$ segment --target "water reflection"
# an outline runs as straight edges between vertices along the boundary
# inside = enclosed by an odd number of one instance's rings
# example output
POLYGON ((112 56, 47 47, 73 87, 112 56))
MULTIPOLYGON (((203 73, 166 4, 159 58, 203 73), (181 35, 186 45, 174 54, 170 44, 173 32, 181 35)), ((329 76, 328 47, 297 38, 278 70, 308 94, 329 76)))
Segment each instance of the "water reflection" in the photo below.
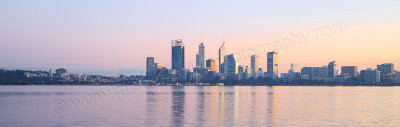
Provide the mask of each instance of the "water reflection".
POLYGON ((123 94, 113 91, 122 89, 114 86, 94 87, 78 86, 70 87, 48 86, 38 87, 2 86, 0 90, 0 126, 66 126, 70 125, 81 126, 178 126, 396 126, 400 124, 400 87, 292 87, 276 86, 272 87, 260 86, 212 86, 175 87, 168 86, 150 87, 125 87, 136 89, 129 94, 123 94), (101 97, 109 100, 96 103, 83 103, 85 108, 74 108, 72 104, 83 104, 69 101, 77 98, 85 101, 95 93, 112 90, 107 94, 101 97), (65 100, 64 112, 55 112, 53 102, 61 98, 65 100))
POLYGON ((267 91, 267 115, 268 113, 267 118, 267 125, 269 126, 273 125, 274 121, 274 115, 276 111, 277 106, 278 104, 274 101, 276 101, 275 97, 277 96, 276 94, 278 93, 274 92, 274 88, 275 88, 274 86, 270 86, 269 88, 268 86, 266 93, 267 91))
POLYGON ((176 86, 178 87, 173 86, 171 91, 172 93, 172 117, 171 115, 172 119, 171 126, 175 127, 179 127, 183 125, 185 118, 184 120, 184 116, 185 110, 184 111, 185 105, 185 87, 176 86))
POLYGON ((271 126, 393 126, 400 125, 400 87, 288 87, 276 86, 272 87, 260 86, 213 86, 173 87, 169 86, 159 87, 125 87, 137 89, 129 94, 122 94, 114 91, 122 88, 111 86, 99 87, 42 87, 35 89, 31 87, 9 87, 0 89, 0 113, 8 115, 0 115, 0 126, 64 126, 68 125, 85 126, 172 126, 271 126), (95 103, 79 103, 68 101, 77 98, 83 100, 92 98, 93 93, 111 90, 110 94, 104 94, 103 98, 108 100, 95 103), (64 112, 55 112, 52 103, 59 98, 66 100, 64 112), (85 104, 82 108, 73 108, 75 104, 85 104), (46 95, 42 93, 51 93, 46 95))
POLYGON ((157 107, 156 103, 157 99, 156 93, 154 91, 155 87, 147 87, 146 90, 147 88, 146 99, 146 125, 151 126, 156 126, 153 124, 157 121, 155 121, 156 114, 152 113, 154 112, 157 112, 157 107))
POLYGON ((205 87, 201 86, 193 87, 175 87, 147 87, 146 98, 146 115, 145 122, 146 126, 165 126, 164 120, 170 120, 169 126, 183 126, 187 125, 192 126, 233 126, 240 125, 263 126, 267 125, 268 126, 273 125, 277 106, 275 97, 277 93, 274 91, 274 87, 250 87, 237 86, 233 87, 217 86, 209 86, 205 87))
POLYGON ((203 119, 204 115, 205 101, 206 92, 204 92, 204 88, 203 86, 199 86, 195 88, 197 88, 197 95, 196 93, 197 99, 197 115, 198 113, 197 117, 198 125, 201 126, 203 125, 204 117, 203 119))

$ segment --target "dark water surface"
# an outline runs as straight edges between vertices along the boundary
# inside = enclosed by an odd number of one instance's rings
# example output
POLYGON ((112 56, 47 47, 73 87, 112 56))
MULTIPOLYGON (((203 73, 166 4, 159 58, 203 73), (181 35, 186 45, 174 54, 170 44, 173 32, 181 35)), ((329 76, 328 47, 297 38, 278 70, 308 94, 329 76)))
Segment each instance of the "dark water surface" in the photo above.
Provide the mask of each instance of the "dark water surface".
POLYGON ((45 127, 62 126, 91 126, 95 127, 106 126, 212 126, 400 126, 400 87, 325 87, 293 86, 275 86, 271 87, 263 86, 206 86, 202 87, 190 86, 180 87, 164 86, 45 86, 0 86, 0 127, 33 126, 45 127))

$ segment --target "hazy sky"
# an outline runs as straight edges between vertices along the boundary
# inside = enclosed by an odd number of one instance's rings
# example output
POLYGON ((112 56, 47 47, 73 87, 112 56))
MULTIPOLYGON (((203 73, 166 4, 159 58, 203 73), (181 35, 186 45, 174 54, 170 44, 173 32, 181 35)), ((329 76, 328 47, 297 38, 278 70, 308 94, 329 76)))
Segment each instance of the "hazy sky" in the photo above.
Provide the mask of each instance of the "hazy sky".
MULTIPOLYGON (((186 58, 187 68, 194 63, 199 43, 204 42, 206 46, 206 58, 217 58, 218 48, 226 40, 226 54, 235 53, 239 55, 239 65, 250 65, 250 54, 255 53, 261 56, 265 56, 266 52, 275 49, 279 54, 279 72, 286 72, 289 68, 291 62, 295 62, 302 66, 323 66, 334 60, 337 61, 339 67, 343 65, 357 65, 361 69, 369 67, 376 68, 376 64, 391 62, 396 64, 396 69, 400 70, 400 0, 343 0, 327 1, 315 0, 291 1, 287 0, 271 1, 264 0, 254 1, 232 0, 129 0, 124 1, 120 0, 0 0, 0 68, 52 68, 64 67, 69 68, 71 72, 132 73, 144 72, 146 56, 154 56, 157 62, 167 67, 171 67, 171 54, 170 41, 176 39, 183 39, 186 47, 186 58)), ((266 71, 266 58, 261 57, 260 66, 266 71)))

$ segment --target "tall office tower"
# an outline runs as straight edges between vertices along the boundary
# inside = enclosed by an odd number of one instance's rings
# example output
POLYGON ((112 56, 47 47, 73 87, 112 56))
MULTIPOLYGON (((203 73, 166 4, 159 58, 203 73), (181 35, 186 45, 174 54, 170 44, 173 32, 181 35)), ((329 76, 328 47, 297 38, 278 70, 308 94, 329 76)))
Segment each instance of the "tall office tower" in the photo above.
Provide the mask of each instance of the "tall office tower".
POLYGON ((366 69, 368 70, 362 70, 360 73, 360 78, 362 82, 367 82, 371 83, 376 82, 380 82, 381 80, 381 71, 377 70, 373 70, 370 68, 366 69))
POLYGON ((224 69, 225 69, 224 65, 225 53, 225 41, 219 49, 219 71, 220 73, 224 73, 224 69))
POLYGON ((182 40, 180 39, 176 40, 172 40, 171 42, 172 52, 172 69, 174 69, 178 70, 186 68, 185 67, 185 60, 184 45, 182 40))
POLYGON ((202 68, 206 67, 205 66, 205 50, 204 52, 205 48, 205 46, 202 42, 199 46, 199 55, 198 53, 199 57, 199 62, 198 60, 199 65, 198 66, 202 68))
POLYGON ((146 74, 147 78, 151 78, 153 70, 154 70, 155 63, 154 62, 154 57, 147 57, 146 64, 146 74))
POLYGON ((358 67, 356 66, 342 66, 341 69, 341 73, 342 75, 347 74, 348 74, 352 77, 355 78, 353 77, 358 77, 358 67))
POLYGON ((333 61, 329 63, 328 66, 328 78, 334 78, 337 74, 336 63, 337 62, 333 61))
POLYGON ((232 54, 225 56, 225 58, 224 62, 225 60, 224 67, 225 65, 224 69, 224 73, 228 80, 229 79, 235 79, 235 78, 238 73, 238 65, 236 57, 232 54))
POLYGON ((258 56, 254 55, 252 55, 251 58, 251 69, 252 77, 257 78, 257 73, 256 75, 257 70, 259 67, 259 60, 258 56))
POLYGON ((216 71, 216 69, 215 60, 211 59, 208 59, 206 62, 206 67, 211 71, 216 71))
POLYGON ((394 64, 392 63, 384 63, 386 64, 377 65, 377 70, 381 71, 383 75, 384 74, 393 74, 394 72, 394 64))
POLYGON ((267 54, 267 72, 268 76, 273 77, 277 77, 278 75, 278 53, 274 52, 270 52, 268 53, 267 54))

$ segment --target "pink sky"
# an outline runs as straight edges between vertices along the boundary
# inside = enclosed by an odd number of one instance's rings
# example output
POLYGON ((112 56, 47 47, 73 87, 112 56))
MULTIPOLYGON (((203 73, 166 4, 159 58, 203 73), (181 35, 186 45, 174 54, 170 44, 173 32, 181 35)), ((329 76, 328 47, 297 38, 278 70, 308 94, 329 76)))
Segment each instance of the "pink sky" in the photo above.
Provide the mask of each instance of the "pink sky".
MULTIPOLYGON (((350 65, 357 65, 361 70, 369 67, 376 68, 376 64, 389 63, 400 64, 400 23, 400 16, 399 1, 388 1, 384 2, 372 1, 341 1, 329 2, 319 1, 307 2, 281 1, 277 2, 267 1, 254 1, 250 2, 232 1, 210 1, 198 2, 166 1, 150 2, 128 1, 101 1, 97 2, 81 1, 68 1, 63 3, 59 1, 33 1, 17 2, 4 0, 0 2, 0 66, 6 68, 32 68, 36 67, 49 68, 67 67, 71 70, 89 70, 132 69, 135 73, 144 72, 145 66, 145 60, 147 56, 154 56, 157 62, 167 67, 171 67, 171 52, 170 41, 176 39, 183 39, 186 50, 186 63, 194 62, 199 43, 204 42, 206 46, 206 59, 213 58, 217 60, 218 54, 218 49, 224 40, 226 41, 226 54, 239 53, 239 65, 250 65, 250 56, 253 52, 248 49, 254 49, 258 55, 263 56, 275 47, 279 54, 279 72, 287 72, 291 62, 295 62, 301 66, 321 66, 326 65, 331 61, 335 60, 339 66, 350 65), (301 42, 292 43, 287 40, 294 39, 295 35, 307 36, 301 42), (344 25, 340 31, 332 32, 330 28, 334 29, 338 23, 344 25), (269 48, 261 47, 270 44, 269 48), (282 43, 283 47, 275 46, 282 43)), ((266 65, 266 58, 260 58, 260 65, 265 71, 266 65)), ((394 66, 399 70, 398 66, 394 66)))

